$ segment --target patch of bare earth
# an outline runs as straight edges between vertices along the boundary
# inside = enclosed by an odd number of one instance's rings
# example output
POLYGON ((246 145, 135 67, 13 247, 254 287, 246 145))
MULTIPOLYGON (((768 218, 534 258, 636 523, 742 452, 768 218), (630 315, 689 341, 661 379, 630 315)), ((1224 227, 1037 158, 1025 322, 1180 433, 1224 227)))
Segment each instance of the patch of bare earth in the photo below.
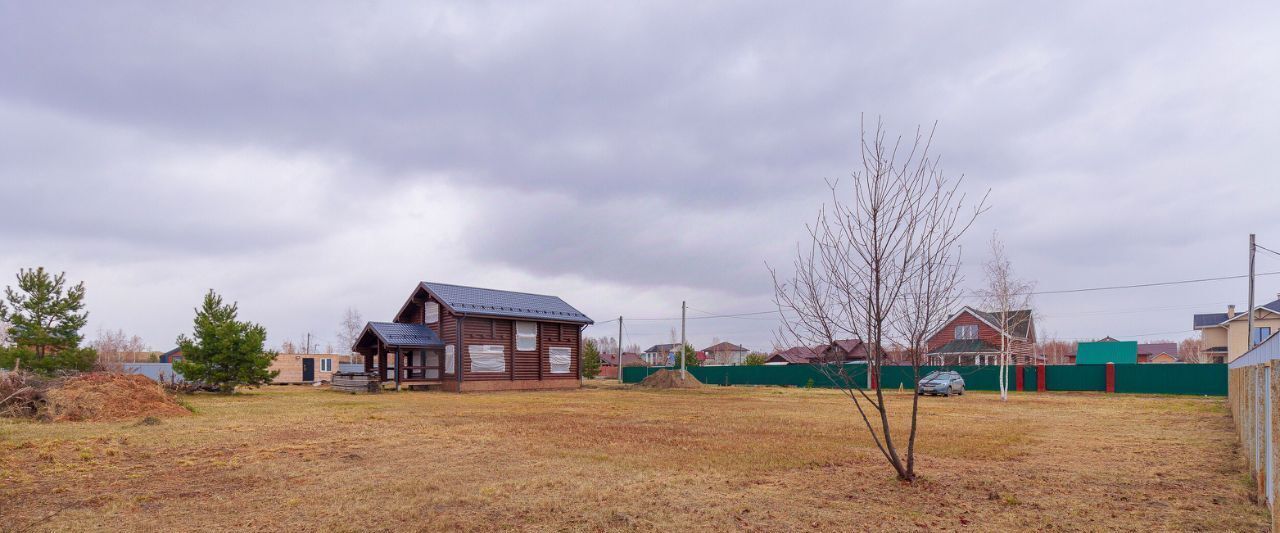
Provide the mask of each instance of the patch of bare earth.
MULTIPOLYGON (((190 396, 196 415, 140 426, 136 421, 48 424, 2 421, 0 427, 0 522, 5 529, 59 530, 282 529, 315 530, 673 530, 1067 530, 1071 531, 1266 530, 1267 510, 1249 501, 1246 479, 1223 399, 1089 394, 1014 394, 1006 404, 990 393, 924 399, 918 484, 900 485, 867 438, 846 399, 829 390, 706 387, 692 390, 649 390, 595 387, 577 391, 469 394, 411 392, 353 396, 306 388, 266 388, 242 396, 190 396)), ((893 393, 895 408, 907 410, 911 395, 893 393)))

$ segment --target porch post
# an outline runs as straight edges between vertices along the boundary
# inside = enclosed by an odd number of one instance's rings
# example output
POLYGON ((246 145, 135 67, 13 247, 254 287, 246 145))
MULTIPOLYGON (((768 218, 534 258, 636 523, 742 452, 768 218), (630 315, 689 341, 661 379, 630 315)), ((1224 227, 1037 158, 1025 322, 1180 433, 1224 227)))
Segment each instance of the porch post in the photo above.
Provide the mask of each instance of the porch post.
POLYGON ((385 381, 387 365, 387 354, 385 349, 380 342, 377 348, 379 361, 378 368, 378 377, 379 383, 385 381))
POLYGON ((398 392, 401 388, 401 377, 403 360, 400 347, 398 345, 395 349, 396 364, 395 365, 395 385, 398 392))

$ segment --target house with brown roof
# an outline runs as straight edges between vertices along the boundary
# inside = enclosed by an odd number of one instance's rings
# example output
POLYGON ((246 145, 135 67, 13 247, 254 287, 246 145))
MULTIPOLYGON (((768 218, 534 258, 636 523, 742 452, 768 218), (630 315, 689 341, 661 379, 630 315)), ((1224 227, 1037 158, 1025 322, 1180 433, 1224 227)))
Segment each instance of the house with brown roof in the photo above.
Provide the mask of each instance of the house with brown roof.
POLYGON ((997 364, 1002 342, 1006 343, 1015 364, 1033 364, 1038 360, 1035 350, 1036 337, 1033 314, 1030 309, 1012 311, 1008 313, 981 311, 966 305, 950 317, 945 324, 930 335, 927 342, 926 363, 933 365, 984 365, 997 364))
POLYGON ((766 364, 771 365, 794 364, 811 364, 817 362, 844 362, 863 361, 867 360, 869 351, 866 344, 861 339, 844 339, 834 341, 829 346, 799 347, 793 347, 775 351, 766 360, 766 364))
POLYGON ((1163 342, 1159 343, 1139 343, 1137 346, 1137 363, 1172 363, 1181 362, 1178 352, 1178 344, 1173 342, 1163 342))
POLYGON ((720 342, 702 350, 706 355, 705 364, 714 366, 719 365, 741 365, 743 361, 750 351, 744 347, 728 342, 720 342))

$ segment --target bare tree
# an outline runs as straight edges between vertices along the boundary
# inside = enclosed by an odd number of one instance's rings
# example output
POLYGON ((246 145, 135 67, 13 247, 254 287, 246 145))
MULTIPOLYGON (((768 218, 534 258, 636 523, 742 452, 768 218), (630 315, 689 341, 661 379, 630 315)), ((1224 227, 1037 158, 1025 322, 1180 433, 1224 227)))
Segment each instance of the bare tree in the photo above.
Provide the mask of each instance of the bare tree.
POLYGON ((828 346, 839 338, 860 337, 868 344, 867 374, 842 361, 815 358, 815 367, 849 398, 880 452, 895 470, 900 481, 915 481, 914 447, 918 424, 918 404, 913 397, 906 455, 895 444, 888 404, 879 384, 887 347, 898 344, 908 347, 908 358, 918 381, 925 334, 945 319, 958 295, 958 240, 984 209, 985 197, 970 208, 958 188, 962 180, 946 178, 929 152, 933 132, 917 130, 914 140, 887 140, 880 122, 872 133, 863 129, 861 147, 862 168, 852 174, 851 188, 829 181, 832 198, 808 228, 810 245, 797 251, 792 277, 784 280, 772 267, 776 302, 782 319, 777 341, 778 346, 828 346))
POLYGON ((997 233, 993 233, 990 243, 992 256, 984 265, 987 286, 979 292, 984 300, 987 310, 995 313, 996 325, 1001 330, 1000 349, 997 356, 999 367, 999 387, 1002 400, 1007 400, 1009 367, 1015 355, 1026 355, 1015 353, 1034 346, 1026 343, 1030 336, 1030 327, 1033 319, 1031 308, 1034 283, 1017 278, 997 233), (1022 344, 1015 346, 1014 332, 1023 328, 1029 332, 1022 344))
POLYGON ((143 357, 143 353, 147 351, 147 347, 142 338, 136 335, 127 335, 122 329, 106 330, 99 328, 97 332, 97 338, 89 344, 96 350, 98 355, 98 364, 107 370, 120 371, 123 367, 123 363, 132 362, 136 359, 143 357))
POLYGON ((344 313, 337 335, 338 342, 343 353, 352 353, 354 344, 356 343, 360 334, 363 330, 365 323, 359 311, 353 307, 348 307, 344 313))
POLYGON ((300 353, 298 346, 292 340, 286 340, 281 343, 281 346, 279 352, 282 354, 296 354, 300 353))
POLYGON ((1067 341, 1050 338, 1039 343, 1038 352, 1044 354, 1046 359, 1047 364, 1064 364, 1068 361, 1068 356, 1075 353, 1075 343, 1067 341))
POLYGON ((1178 343, 1179 358, 1186 363, 1204 363, 1203 350, 1203 344, 1202 339, 1191 338, 1187 338, 1178 343))

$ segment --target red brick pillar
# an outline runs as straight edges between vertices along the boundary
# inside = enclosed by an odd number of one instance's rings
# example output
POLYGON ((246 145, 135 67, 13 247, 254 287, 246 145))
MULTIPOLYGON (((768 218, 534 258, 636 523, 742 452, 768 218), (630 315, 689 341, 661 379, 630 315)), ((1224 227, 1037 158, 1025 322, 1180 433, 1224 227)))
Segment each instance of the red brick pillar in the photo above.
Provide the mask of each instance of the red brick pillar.
POLYGON ((1114 363, 1107 363, 1105 375, 1106 377, 1106 392, 1111 393, 1115 393, 1115 370, 1114 363))
POLYGON ((1036 392, 1042 392, 1048 390, 1046 385, 1047 381, 1046 364, 1039 364, 1037 367, 1037 377, 1036 392))
POLYGON ((1022 365, 1014 365, 1016 391, 1024 391, 1024 373, 1022 365))

